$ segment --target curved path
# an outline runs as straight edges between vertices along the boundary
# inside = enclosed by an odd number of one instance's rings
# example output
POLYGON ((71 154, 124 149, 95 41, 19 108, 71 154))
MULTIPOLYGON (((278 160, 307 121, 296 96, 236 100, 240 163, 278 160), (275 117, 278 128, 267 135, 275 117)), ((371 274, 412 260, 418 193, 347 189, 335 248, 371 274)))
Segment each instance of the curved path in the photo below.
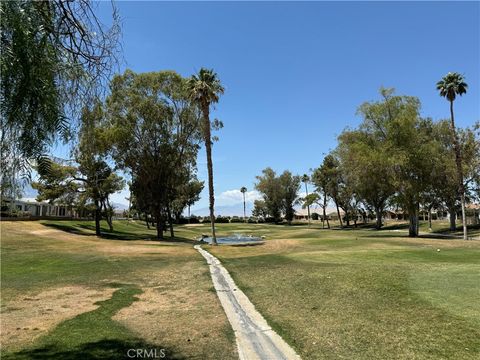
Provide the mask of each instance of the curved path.
POLYGON ((227 270, 221 265, 220 261, 204 249, 199 245, 195 245, 195 249, 197 249, 208 262, 212 279, 215 289, 229 321, 235 333, 240 360, 254 360, 258 359, 265 360, 300 360, 300 358, 290 346, 270 327, 262 316, 254 307, 248 298, 236 285, 227 270))

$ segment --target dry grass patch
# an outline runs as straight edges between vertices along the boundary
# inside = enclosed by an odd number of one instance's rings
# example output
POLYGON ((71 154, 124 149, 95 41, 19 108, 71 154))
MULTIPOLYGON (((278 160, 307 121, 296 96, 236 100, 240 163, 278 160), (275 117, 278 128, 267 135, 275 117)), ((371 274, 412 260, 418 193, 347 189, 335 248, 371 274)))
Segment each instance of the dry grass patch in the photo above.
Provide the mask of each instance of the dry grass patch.
POLYGON ((212 288, 208 270, 202 263, 192 262, 178 268, 166 269, 159 275, 164 281, 157 281, 155 286, 143 288, 143 292, 132 305, 119 311, 113 318, 143 339, 152 343, 160 342, 176 354, 181 354, 189 359, 202 359, 206 358, 225 359, 235 359, 237 355, 232 346, 234 335, 226 318, 216 295, 212 288), (212 349, 216 349, 214 355, 212 349))
POLYGON ((6 303, 2 304, 1 319, 1 341, 3 350, 11 350, 32 344, 38 337, 45 334, 61 322, 74 317, 82 313, 94 310, 98 307, 95 303, 110 298, 115 289, 111 288, 101 289, 103 290, 78 286, 66 286, 47 290, 34 294, 24 295, 6 303))

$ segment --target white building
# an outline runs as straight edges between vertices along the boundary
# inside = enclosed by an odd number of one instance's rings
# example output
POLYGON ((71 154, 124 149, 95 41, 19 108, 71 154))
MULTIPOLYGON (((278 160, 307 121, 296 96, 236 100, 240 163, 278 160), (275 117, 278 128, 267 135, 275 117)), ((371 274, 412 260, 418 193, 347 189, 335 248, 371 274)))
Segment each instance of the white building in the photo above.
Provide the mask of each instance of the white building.
MULTIPOLYGON (((19 212, 22 212, 26 215, 30 214, 30 216, 59 217, 70 217, 74 215, 68 210, 66 206, 56 205, 49 204, 48 202, 39 202, 32 198, 23 198, 18 200, 14 200, 13 205, 14 209, 19 212)), ((3 205, 9 208, 12 207, 11 200, 7 200, 3 199, 3 205)))

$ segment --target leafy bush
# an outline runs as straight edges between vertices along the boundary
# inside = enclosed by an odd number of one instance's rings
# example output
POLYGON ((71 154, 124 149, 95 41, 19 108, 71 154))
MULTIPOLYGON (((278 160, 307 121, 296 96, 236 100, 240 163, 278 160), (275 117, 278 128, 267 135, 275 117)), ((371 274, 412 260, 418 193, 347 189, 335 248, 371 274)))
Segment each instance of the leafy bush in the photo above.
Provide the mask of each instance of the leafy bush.
POLYGON ((215 222, 218 223, 229 223, 229 218, 227 217, 218 216, 217 218, 216 216, 215 222))
POLYGON ((248 223, 257 223, 257 219, 253 217, 251 217, 247 219, 248 223))
POLYGON ((318 213, 312 213, 311 215, 311 219, 314 220, 319 220, 319 216, 318 213))
POLYGON ((257 222, 260 223, 265 223, 265 220, 262 218, 258 218, 257 222))
POLYGON ((202 223, 211 223, 211 220, 209 216, 204 216, 206 217, 203 217, 202 223))
POLYGON ((241 218, 237 217, 233 217, 230 222, 233 223, 241 223, 245 221, 241 218))
POLYGON ((189 223, 193 224, 197 224, 201 222, 200 221, 199 218, 193 215, 190 218, 190 219, 189 223))

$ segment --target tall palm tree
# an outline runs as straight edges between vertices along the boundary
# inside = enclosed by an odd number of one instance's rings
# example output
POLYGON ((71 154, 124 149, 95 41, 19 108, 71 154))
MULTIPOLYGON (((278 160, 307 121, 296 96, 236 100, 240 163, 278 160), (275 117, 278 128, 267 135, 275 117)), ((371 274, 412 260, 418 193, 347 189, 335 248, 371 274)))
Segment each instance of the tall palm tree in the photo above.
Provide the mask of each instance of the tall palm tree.
POLYGON ((211 69, 201 68, 197 75, 192 75, 188 82, 188 90, 191 98, 199 107, 203 116, 202 126, 207 158, 208 181, 209 189, 209 205, 212 233, 212 245, 217 245, 215 230, 214 201, 213 169, 212 158, 212 147, 210 114, 210 106, 213 104, 218 103, 220 95, 224 94, 224 89, 216 73, 211 69))
MULTIPOLYGON (((302 182, 304 182, 306 191, 306 196, 308 196, 308 189, 307 184, 310 180, 309 176, 306 174, 305 173, 302 177, 302 182)), ((310 226, 310 207, 308 204, 307 206, 308 222, 310 226)))
POLYGON ((462 156, 457 133, 456 130, 454 118, 453 104, 457 95, 462 95, 466 93, 468 87, 463 76, 458 73, 452 73, 450 72, 442 78, 436 85, 436 87, 439 92, 440 96, 445 97, 450 103, 450 110, 452 134, 455 154, 459 191, 461 199, 463 231, 463 236, 464 240, 468 240, 467 231, 465 201, 465 189, 463 181, 462 156))
POLYGON ((240 191, 243 195, 243 202, 244 218, 244 222, 246 222, 246 208, 245 193, 247 192, 247 188, 245 187, 241 187, 240 191))

